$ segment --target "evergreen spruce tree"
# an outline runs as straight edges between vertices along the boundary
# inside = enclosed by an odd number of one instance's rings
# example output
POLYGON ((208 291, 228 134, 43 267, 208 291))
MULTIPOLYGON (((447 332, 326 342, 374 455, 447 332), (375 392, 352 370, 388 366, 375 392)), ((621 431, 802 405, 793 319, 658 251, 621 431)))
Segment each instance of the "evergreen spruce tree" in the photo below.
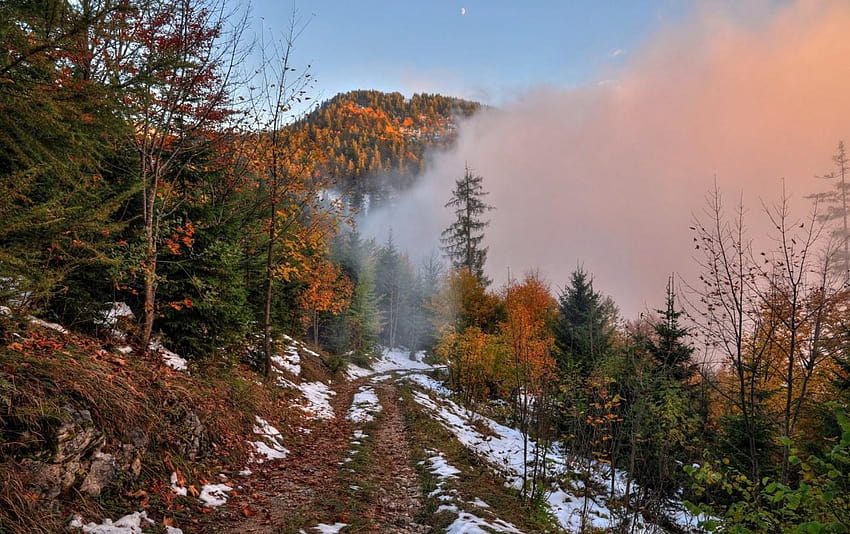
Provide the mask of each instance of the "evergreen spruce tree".
POLYGON ((378 306, 378 298, 375 292, 374 266, 372 260, 366 260, 361 267, 352 298, 352 302, 347 314, 348 347, 353 353, 354 358, 358 360, 368 359, 373 353, 378 341, 382 325, 381 315, 378 306))
POLYGON ((493 208, 482 200, 488 193, 483 190, 483 176, 473 174, 467 165, 464 176, 457 180, 451 199, 445 206, 454 209, 455 220, 441 235, 442 249, 454 269, 466 269, 472 274, 486 287, 491 282, 484 274, 484 267, 488 248, 481 246, 484 235, 483 230, 489 225, 489 221, 482 220, 482 215, 493 208))
POLYGON ((650 352, 661 366, 665 374, 678 381, 685 381, 693 376, 696 371, 696 366, 691 358, 694 349, 684 341, 688 334, 688 329, 682 326, 678 321, 684 312, 676 309, 676 296, 673 278, 668 279, 666 298, 666 305, 664 310, 657 310, 662 319, 654 325, 656 339, 651 343, 650 352))
POLYGON ((558 352, 558 364, 560 370, 564 375, 575 369, 582 377, 588 376, 597 362, 609 351, 612 342, 617 313, 616 308, 611 299, 594 290, 592 280, 583 269, 579 268, 572 273, 570 285, 565 288, 559 299, 559 310, 555 335, 558 352))

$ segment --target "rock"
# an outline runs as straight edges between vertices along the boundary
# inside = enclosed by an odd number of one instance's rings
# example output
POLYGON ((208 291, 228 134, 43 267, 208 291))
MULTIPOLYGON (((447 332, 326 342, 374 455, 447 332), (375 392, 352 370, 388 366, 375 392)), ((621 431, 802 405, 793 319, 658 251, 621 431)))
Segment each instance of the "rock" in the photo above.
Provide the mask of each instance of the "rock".
POLYGON ((132 445, 140 449, 145 449, 149 444, 149 439, 145 432, 141 428, 134 427, 127 432, 127 437, 132 445))
POLYGON ((55 436, 55 452, 52 457, 52 461, 59 464, 66 463, 74 459, 78 460, 93 450, 101 448, 103 441, 103 435, 94 427, 90 412, 86 410, 74 410, 66 405, 63 409, 63 418, 55 436))
POLYGON ((75 484, 82 466, 79 462, 69 462, 65 464, 57 464, 31 460, 25 460, 21 463, 32 475, 31 486, 39 496, 48 500, 54 500, 61 494, 71 489, 75 484))
POLYGON ((142 462, 140 450, 134 445, 125 443, 121 445, 115 456, 115 461, 120 471, 132 475, 133 478, 138 477, 141 471, 142 462))
MULTIPOLYGON (((38 460, 26 459, 21 462, 31 474, 30 486, 38 495, 51 501, 77 487, 78 492, 95 497, 99 496, 104 489, 117 481, 119 477, 136 478, 141 474, 142 459, 149 442, 147 435, 140 428, 130 429, 125 437, 130 443, 110 443, 107 447, 105 435, 94 426, 90 412, 86 410, 78 410, 65 406, 62 412, 59 426, 50 445, 50 451, 40 456, 38 460)), ((196 455, 201 443, 200 437, 205 429, 196 416, 189 419, 194 429, 194 450, 196 455)))
POLYGON ((189 411, 184 419, 182 425, 185 431, 185 438, 183 448, 183 453, 189 460, 195 460, 201 452, 206 432, 206 428, 200 420, 195 412, 189 411))
POLYGON ((79 488, 81 492, 94 497, 99 496, 102 490, 116 480, 118 473, 118 468, 112 455, 105 453, 97 452, 92 459, 88 474, 79 488))

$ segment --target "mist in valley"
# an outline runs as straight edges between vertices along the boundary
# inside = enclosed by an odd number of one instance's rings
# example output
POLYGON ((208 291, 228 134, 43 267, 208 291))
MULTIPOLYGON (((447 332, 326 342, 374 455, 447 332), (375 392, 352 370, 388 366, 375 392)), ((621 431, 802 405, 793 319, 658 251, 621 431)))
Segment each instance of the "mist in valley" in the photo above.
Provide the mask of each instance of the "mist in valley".
POLYGON ((496 287, 529 269, 538 269, 558 292, 579 264, 593 274, 596 287, 614 298, 626 319, 661 306, 667 277, 673 272, 690 281, 696 273, 690 224, 703 212, 706 194, 716 183, 730 209, 743 199, 749 230, 758 248, 770 233, 761 204, 779 201, 783 185, 797 216, 805 217, 812 207, 805 195, 830 187, 814 177, 832 170, 831 155, 850 130, 850 38, 850 5, 843 2, 798 2, 790 4, 765 19, 755 10, 749 18, 736 16, 717 6, 704 9, 692 21, 656 34, 638 50, 630 51, 626 68, 601 72, 597 84, 567 89, 535 87, 507 104, 480 112, 462 125, 454 150, 433 154, 416 187, 389 206, 374 210, 361 224, 362 232, 384 242, 391 227, 395 242, 416 260, 439 248, 439 235, 453 216, 444 206, 466 164, 483 179, 493 207, 485 240, 489 248, 487 270, 496 287))

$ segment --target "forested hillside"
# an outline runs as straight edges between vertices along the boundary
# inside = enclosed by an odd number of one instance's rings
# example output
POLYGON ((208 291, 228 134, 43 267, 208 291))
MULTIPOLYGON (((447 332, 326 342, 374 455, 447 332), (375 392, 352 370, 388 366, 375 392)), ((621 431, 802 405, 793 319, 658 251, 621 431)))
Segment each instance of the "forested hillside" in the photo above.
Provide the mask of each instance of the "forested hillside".
POLYGON ((456 98, 434 94, 415 94, 408 99, 399 93, 360 90, 338 95, 326 101, 290 128, 296 131, 303 131, 313 138, 322 140, 324 157, 319 166, 322 172, 331 177, 339 190, 352 195, 352 204, 360 209, 366 197, 374 205, 410 186, 426 166, 426 153, 430 150, 447 148, 455 139, 459 122, 477 111, 480 104, 456 98))

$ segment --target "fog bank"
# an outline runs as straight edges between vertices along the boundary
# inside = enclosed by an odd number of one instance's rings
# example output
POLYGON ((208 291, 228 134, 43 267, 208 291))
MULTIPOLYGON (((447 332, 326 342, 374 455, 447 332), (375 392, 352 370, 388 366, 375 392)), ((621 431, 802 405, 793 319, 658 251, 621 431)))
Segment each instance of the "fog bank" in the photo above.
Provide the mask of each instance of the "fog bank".
POLYGON ((497 208, 489 216, 486 244, 490 247, 487 268, 497 286, 505 282, 509 267, 515 276, 535 267, 559 290, 579 263, 593 273, 596 287, 614 298, 627 318, 662 305, 666 276, 675 271, 690 279, 695 271, 689 226, 715 179, 730 206, 743 194, 754 238, 765 233, 759 199, 777 200, 783 180, 802 217, 810 206, 802 197, 826 186, 813 175, 829 172, 838 139, 850 140, 850 7, 847 2, 801 1, 786 5, 768 17, 742 17, 717 9, 705 10, 687 24, 659 32, 640 50, 629 52, 630 63, 621 71, 601 73, 605 80, 579 89, 539 88, 498 109, 480 113, 462 125, 455 149, 433 156, 417 187, 394 206, 369 215, 360 228, 382 241, 391 226, 395 241, 415 258, 436 249, 440 232, 452 219, 444 207, 456 178, 462 176, 465 162, 484 179, 488 202, 497 208))

